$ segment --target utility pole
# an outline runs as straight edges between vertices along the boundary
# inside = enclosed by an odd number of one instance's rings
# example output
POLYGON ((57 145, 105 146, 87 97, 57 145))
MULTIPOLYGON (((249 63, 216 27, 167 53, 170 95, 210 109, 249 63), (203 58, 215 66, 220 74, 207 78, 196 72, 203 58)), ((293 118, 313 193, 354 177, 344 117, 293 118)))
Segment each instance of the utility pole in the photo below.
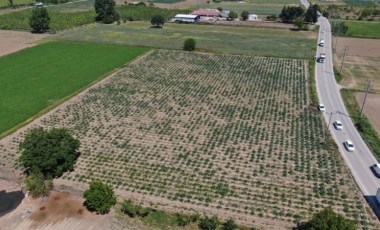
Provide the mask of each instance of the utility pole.
POLYGON ((348 46, 346 45, 345 47, 343 56, 341 65, 339 73, 340 75, 342 72, 343 65, 346 54, 346 53, 348 46))
POLYGON ((362 117, 364 107, 368 92, 370 87, 371 82, 369 79, 368 84, 366 89, 366 93, 362 104, 360 115, 360 122, 362 117))

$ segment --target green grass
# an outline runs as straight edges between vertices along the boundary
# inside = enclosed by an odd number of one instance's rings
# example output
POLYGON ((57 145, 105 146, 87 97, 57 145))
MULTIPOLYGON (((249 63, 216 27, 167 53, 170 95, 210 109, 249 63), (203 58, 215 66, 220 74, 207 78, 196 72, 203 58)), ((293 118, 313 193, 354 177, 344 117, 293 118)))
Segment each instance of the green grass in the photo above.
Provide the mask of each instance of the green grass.
POLYGON ((132 60, 147 50, 146 48, 141 48, 113 45, 88 44, 68 42, 50 42, 12 54, 0 58, 0 99, 0 134, 23 122, 50 106, 54 106, 65 98, 90 84, 91 83, 102 78, 110 72, 132 60))
MULTIPOLYGON (((26 5, 35 3, 35 1, 33 0, 14 0, 13 3, 15 5, 26 5)), ((5 7, 9 6, 9 1, 7 0, 0 0, 0 7, 5 7)))
POLYGON ((360 108, 356 100, 355 95, 357 91, 348 89, 342 89, 341 94, 344 101, 346 107, 351 117, 363 139, 374 154, 377 159, 380 159, 380 138, 375 130, 372 125, 369 119, 363 114, 362 118, 360 120, 360 108))
POLYGON ((112 43, 162 48, 169 49, 182 49, 183 43, 186 38, 191 37, 196 40, 198 49, 211 51, 221 53, 229 53, 253 55, 309 59, 313 56, 312 48, 315 44, 314 33, 310 32, 284 30, 280 29, 260 28, 234 27, 207 25, 179 24, 171 23, 165 24, 163 29, 158 29, 150 28, 150 23, 144 22, 129 22, 119 25, 107 25, 95 24, 62 33, 58 38, 76 41, 87 41, 103 43, 112 43))
POLYGON ((184 1, 186 0, 152 0, 149 2, 156 3, 161 3, 170 4, 184 1))
POLYGON ((380 1, 378 0, 344 0, 344 2, 348 5, 352 6, 365 7, 374 6, 378 6, 380 5, 380 1))
POLYGON ((380 38, 380 22, 372 21, 363 21, 345 20, 345 24, 348 26, 348 30, 346 34, 346 36, 352 37, 369 38, 373 38, 377 39, 380 38))

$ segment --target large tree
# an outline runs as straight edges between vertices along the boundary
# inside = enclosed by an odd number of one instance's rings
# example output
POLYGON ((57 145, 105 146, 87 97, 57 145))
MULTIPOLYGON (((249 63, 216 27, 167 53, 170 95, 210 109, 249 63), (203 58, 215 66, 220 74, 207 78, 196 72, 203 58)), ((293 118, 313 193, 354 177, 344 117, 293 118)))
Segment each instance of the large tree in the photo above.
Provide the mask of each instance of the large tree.
POLYGON ((280 19, 281 17, 282 22, 287 23, 293 23, 293 20, 304 15, 305 11, 303 7, 299 6, 284 6, 279 16, 280 19))
POLYGON ((330 230, 334 229, 339 230, 354 230, 358 229, 357 223, 351 220, 345 218, 339 214, 335 213, 333 209, 331 208, 327 208, 317 213, 316 213, 310 221, 299 226, 298 227, 297 229, 308 230, 330 230))
POLYGON ((119 20, 119 14, 115 11, 116 4, 114 0, 95 0, 94 9, 95 7, 96 17, 96 21, 101 21, 108 24, 113 22, 119 20))
POLYGON ((305 14, 305 21, 308 23, 316 23, 318 20, 318 5, 314 4, 316 5, 310 5, 305 14))
POLYGON ((64 172, 69 171, 74 169, 74 165, 79 155, 78 149, 80 144, 78 140, 71 136, 66 129, 53 129, 46 131, 41 128, 36 128, 30 130, 26 135, 24 141, 20 143, 21 155, 19 159, 20 163, 24 167, 30 172, 32 169, 37 170, 43 174, 45 178, 52 177, 52 178, 61 176, 64 172))
POLYGON ((242 11, 241 16, 242 20, 245 21, 249 18, 249 12, 247 11, 242 11))
POLYGON ((113 190, 111 186, 107 184, 105 184, 98 180, 94 180, 90 183, 90 187, 85 191, 83 195, 85 199, 84 205, 86 206, 88 210, 93 211, 97 213, 103 214, 108 213, 112 206, 116 204, 116 197, 113 190))
POLYGON ((151 24, 153 25, 157 28, 161 28, 164 24, 165 20, 163 16, 159 15, 154 15, 151 19, 151 24))
POLYGON ((44 33, 49 30, 50 18, 47 10, 43 7, 35 7, 32 12, 32 15, 29 22, 33 33, 44 33))

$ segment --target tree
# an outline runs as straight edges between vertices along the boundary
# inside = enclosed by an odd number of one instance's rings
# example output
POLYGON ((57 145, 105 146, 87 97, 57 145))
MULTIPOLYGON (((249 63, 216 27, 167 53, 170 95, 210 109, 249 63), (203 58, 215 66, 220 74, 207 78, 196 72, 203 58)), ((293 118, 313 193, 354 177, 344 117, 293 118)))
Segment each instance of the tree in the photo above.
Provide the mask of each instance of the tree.
POLYGON ((183 50, 187 51, 191 51, 195 50, 196 45, 196 41, 192 38, 187 38, 184 42, 183 50))
POLYGON ((119 20, 119 15, 116 11, 115 8, 116 4, 114 0, 95 0, 94 9, 95 7, 96 17, 96 21, 101 21, 104 23, 109 24, 114 22, 115 21, 119 20))
POLYGON ((34 169, 31 173, 25 180, 24 182, 27 189, 32 196, 35 197, 48 195, 50 191, 53 187, 53 183, 50 177, 47 181, 44 176, 38 169, 34 169))
POLYGON ((294 19, 294 26, 295 26, 300 30, 304 27, 304 23, 305 23, 304 19, 301 17, 297 17, 299 18, 294 19))
POLYGON ((199 223, 199 228, 202 230, 215 230, 217 227, 219 223, 219 222, 216 216, 214 216, 211 218, 210 218, 206 216, 206 217, 202 219, 199 223))
POLYGON ((316 5, 310 5, 305 14, 305 21, 308 23, 316 23, 318 20, 318 5, 314 4, 316 5))
POLYGON ((151 19, 151 23, 153 26, 154 24, 156 28, 161 28, 164 24, 165 20, 163 16, 159 15, 156 15, 152 17, 151 19))
POLYGON ((94 180, 90 182, 90 187, 85 191, 83 195, 85 199, 84 205, 86 206, 88 210, 98 213, 103 214, 108 213, 112 206, 116 204, 116 197, 113 190, 111 186, 107 184, 105 184, 98 180, 94 180))
POLYGON ((230 11, 228 15, 228 18, 232 20, 236 19, 238 16, 236 12, 232 11, 230 11))
POLYGON ((249 17, 249 12, 247 11, 242 11, 241 16, 242 20, 246 21, 249 17))
POLYGON ((358 229, 357 223, 354 221, 345 218, 339 214, 335 213, 332 208, 325 208, 325 209, 315 214, 311 220, 309 222, 298 225, 296 229, 303 230, 328 230, 332 229, 347 230, 354 230, 358 229))
POLYGON ((304 8, 300 6, 284 6, 279 16, 280 19, 281 17, 282 22, 287 23, 292 23, 294 19, 298 18, 303 16, 305 12, 304 8))
POLYGON ((54 178, 61 176, 64 172, 73 170, 75 162, 79 156, 78 147, 79 149, 80 142, 69 134, 69 132, 65 129, 53 129, 46 131, 41 128, 36 128, 30 130, 26 135, 24 141, 20 143, 21 155, 19 159, 21 165, 29 171, 32 169, 41 172, 45 178, 50 177, 54 178))
POLYGON ((8 4, 10 7, 14 7, 14 1, 12 0, 8 0, 8 4))
POLYGON ((218 7, 217 10, 219 10, 221 13, 223 10, 223 8, 222 7, 218 7))
POLYGON ((47 10, 43 7, 35 7, 32 12, 32 15, 30 19, 30 25, 32 29, 32 33, 43 33, 49 30, 49 28, 50 18, 47 10))
POLYGON ((234 230, 238 229, 236 224, 233 219, 229 219, 228 221, 223 224, 223 228, 221 229, 226 230, 234 230))

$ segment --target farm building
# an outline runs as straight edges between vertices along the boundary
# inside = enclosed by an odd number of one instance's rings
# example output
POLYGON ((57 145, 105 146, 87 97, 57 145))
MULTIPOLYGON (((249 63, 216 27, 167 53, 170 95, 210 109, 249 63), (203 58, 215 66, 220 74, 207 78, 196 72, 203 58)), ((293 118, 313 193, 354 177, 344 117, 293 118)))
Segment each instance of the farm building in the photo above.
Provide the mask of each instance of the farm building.
POLYGON ((220 10, 214 9, 199 9, 194 11, 190 14, 193 15, 197 15, 201 17, 222 17, 222 12, 218 11, 220 10))
POLYGON ((188 22, 192 23, 197 22, 200 18, 201 17, 197 15, 185 14, 177 14, 176 16, 175 14, 174 21, 179 22, 188 22))
POLYGON ((254 14, 249 14, 248 20, 251 21, 255 21, 259 20, 258 15, 254 14))

